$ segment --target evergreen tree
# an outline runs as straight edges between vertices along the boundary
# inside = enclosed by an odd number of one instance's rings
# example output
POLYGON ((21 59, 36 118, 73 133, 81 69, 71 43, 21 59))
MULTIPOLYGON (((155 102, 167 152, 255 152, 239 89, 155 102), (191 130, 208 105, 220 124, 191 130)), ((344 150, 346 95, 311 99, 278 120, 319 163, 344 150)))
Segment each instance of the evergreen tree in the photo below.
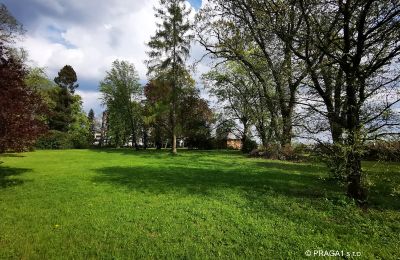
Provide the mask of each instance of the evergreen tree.
POLYGON ((55 102, 55 106, 49 119, 49 125, 50 129, 59 131, 63 132, 67 132, 70 126, 73 121, 73 113, 72 108, 74 101, 74 91, 78 86, 78 84, 75 84, 77 80, 76 74, 72 67, 68 65, 66 65, 58 72, 58 76, 53 80, 59 88, 54 89, 50 94, 51 99, 55 102))
POLYGON ((190 48, 190 44, 194 37, 190 32, 192 26, 188 18, 191 9, 186 10, 185 0, 160 0, 161 7, 156 9, 155 16, 162 21, 156 25, 158 28, 155 35, 151 37, 151 39, 148 45, 151 49, 148 53, 150 59, 147 63, 149 71, 149 75, 157 77, 161 74, 167 75, 166 80, 171 85, 170 110, 170 128, 172 144, 172 153, 176 154, 177 107, 179 90, 183 87, 181 79, 186 74, 185 62, 189 55, 190 48))
POLYGON ((69 65, 65 65, 58 73, 58 75, 54 80, 55 83, 62 88, 67 89, 68 89, 71 94, 74 94, 75 90, 75 89, 79 87, 79 84, 75 84, 77 80, 77 76, 73 68, 69 65))
POLYGON ((95 115, 93 109, 90 109, 89 113, 88 114, 89 130, 89 142, 93 144, 95 132, 95 115))

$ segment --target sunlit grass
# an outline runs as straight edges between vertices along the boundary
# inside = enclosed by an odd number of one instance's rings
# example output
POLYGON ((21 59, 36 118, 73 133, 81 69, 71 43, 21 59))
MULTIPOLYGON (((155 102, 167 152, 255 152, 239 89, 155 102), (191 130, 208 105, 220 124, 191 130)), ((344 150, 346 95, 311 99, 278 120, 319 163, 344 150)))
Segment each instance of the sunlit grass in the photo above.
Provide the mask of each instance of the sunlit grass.
POLYGON ((306 258, 305 250, 340 250, 351 252, 361 252, 363 258, 395 259, 400 257, 400 201, 397 191, 400 181, 400 164, 366 163, 371 184, 369 209, 360 209, 344 197, 343 188, 326 179, 325 168, 321 165, 291 163, 248 158, 235 152, 219 152, 181 151, 178 156, 171 156, 167 151, 93 150, 67 150, 63 151, 39 151, 17 155, 0 156, 0 196, 0 258, 50 259, 75 258, 121 258, 125 259, 144 258, 275 258, 306 258))

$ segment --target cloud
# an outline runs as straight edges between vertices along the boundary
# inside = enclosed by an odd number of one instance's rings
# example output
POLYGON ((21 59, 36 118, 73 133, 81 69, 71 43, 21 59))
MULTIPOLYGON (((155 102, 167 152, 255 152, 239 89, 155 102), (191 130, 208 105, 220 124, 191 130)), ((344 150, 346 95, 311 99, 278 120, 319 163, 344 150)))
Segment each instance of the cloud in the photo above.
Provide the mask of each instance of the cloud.
POLYGON ((33 6, 38 14, 23 18, 33 24, 24 24, 28 31, 22 46, 27 49, 31 59, 36 65, 48 68, 48 72, 51 77, 55 76, 58 70, 66 64, 71 65, 78 74, 78 78, 87 81, 98 81, 102 79, 114 59, 123 59, 134 63, 142 79, 146 77, 146 68, 143 62, 146 58, 146 43, 154 33, 156 28, 153 7, 156 1, 124 1, 120 0, 106 1, 74 1, 25 0, 29 6, 33 6))
MULTIPOLYGON (((148 57, 146 53, 148 49, 146 43, 155 32, 156 24, 153 7, 158 5, 159 0, 67 0, 3 0, 11 12, 24 26, 27 31, 24 41, 20 44, 29 52, 29 58, 34 65, 47 68, 47 73, 50 78, 54 78, 59 70, 66 64, 71 65, 76 71, 80 85, 79 90, 85 95, 84 102, 84 107, 94 106, 93 96, 97 89, 98 82, 104 78, 106 70, 108 70, 115 59, 127 60, 133 63, 138 71, 142 82, 146 80, 147 69, 144 62, 148 57)), ((192 53, 197 57, 190 60, 192 61, 202 54, 199 46, 195 46, 192 53)), ((193 7, 200 8, 201 0, 190 0, 193 7)), ((191 13, 194 17, 195 10, 191 13)), ((201 72, 205 69, 203 65, 201 72)), ((199 78, 196 73, 195 78, 199 78)))
POLYGON ((100 100, 101 96, 100 92, 96 91, 89 91, 81 90, 77 90, 76 93, 77 94, 81 96, 83 103, 83 107, 84 111, 88 112, 91 109, 93 109, 95 113, 96 117, 101 114, 102 110, 103 112, 103 107, 101 106, 101 102, 100 100))

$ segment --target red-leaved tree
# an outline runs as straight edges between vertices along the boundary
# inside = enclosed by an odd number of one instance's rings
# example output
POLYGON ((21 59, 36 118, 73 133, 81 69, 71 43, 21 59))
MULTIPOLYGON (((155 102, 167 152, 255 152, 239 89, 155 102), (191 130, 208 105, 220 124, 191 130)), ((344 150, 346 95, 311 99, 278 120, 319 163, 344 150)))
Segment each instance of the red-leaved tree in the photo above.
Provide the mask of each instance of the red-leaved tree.
POLYGON ((46 131, 46 125, 44 121, 44 116, 47 112, 47 108, 40 95, 25 85, 24 80, 26 71, 21 61, 11 55, 9 51, 0 44, 0 154, 9 151, 22 151, 31 147, 35 142, 38 137, 46 131))

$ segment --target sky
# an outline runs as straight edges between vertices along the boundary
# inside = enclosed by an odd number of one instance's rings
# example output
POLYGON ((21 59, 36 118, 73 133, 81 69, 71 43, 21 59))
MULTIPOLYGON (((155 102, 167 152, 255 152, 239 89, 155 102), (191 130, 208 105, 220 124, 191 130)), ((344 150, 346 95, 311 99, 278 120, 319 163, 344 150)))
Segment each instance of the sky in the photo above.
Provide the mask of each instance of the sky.
MULTIPOLYGON (((138 71, 142 84, 145 84, 147 70, 144 62, 147 58, 146 52, 148 49, 145 44, 155 32, 156 28, 153 7, 158 4, 158 0, 9 0, 0 0, 0 3, 4 3, 12 14, 18 21, 22 23, 26 32, 20 45, 28 51, 30 63, 35 66, 44 67, 50 79, 54 78, 62 67, 67 64, 71 65, 77 73, 79 86, 77 92, 83 99, 83 107, 86 112, 92 107, 98 116, 104 108, 101 107, 99 97, 98 84, 104 77, 112 62, 117 59, 126 60, 133 63, 138 71)), ((189 63, 201 58, 205 51, 198 45, 193 44, 189 63)), ((191 7, 193 16, 202 7, 202 0, 188 0, 187 5, 191 7)), ((200 75, 208 70, 207 64, 201 62, 197 68, 197 73, 193 75, 195 79, 199 79, 200 75)))

